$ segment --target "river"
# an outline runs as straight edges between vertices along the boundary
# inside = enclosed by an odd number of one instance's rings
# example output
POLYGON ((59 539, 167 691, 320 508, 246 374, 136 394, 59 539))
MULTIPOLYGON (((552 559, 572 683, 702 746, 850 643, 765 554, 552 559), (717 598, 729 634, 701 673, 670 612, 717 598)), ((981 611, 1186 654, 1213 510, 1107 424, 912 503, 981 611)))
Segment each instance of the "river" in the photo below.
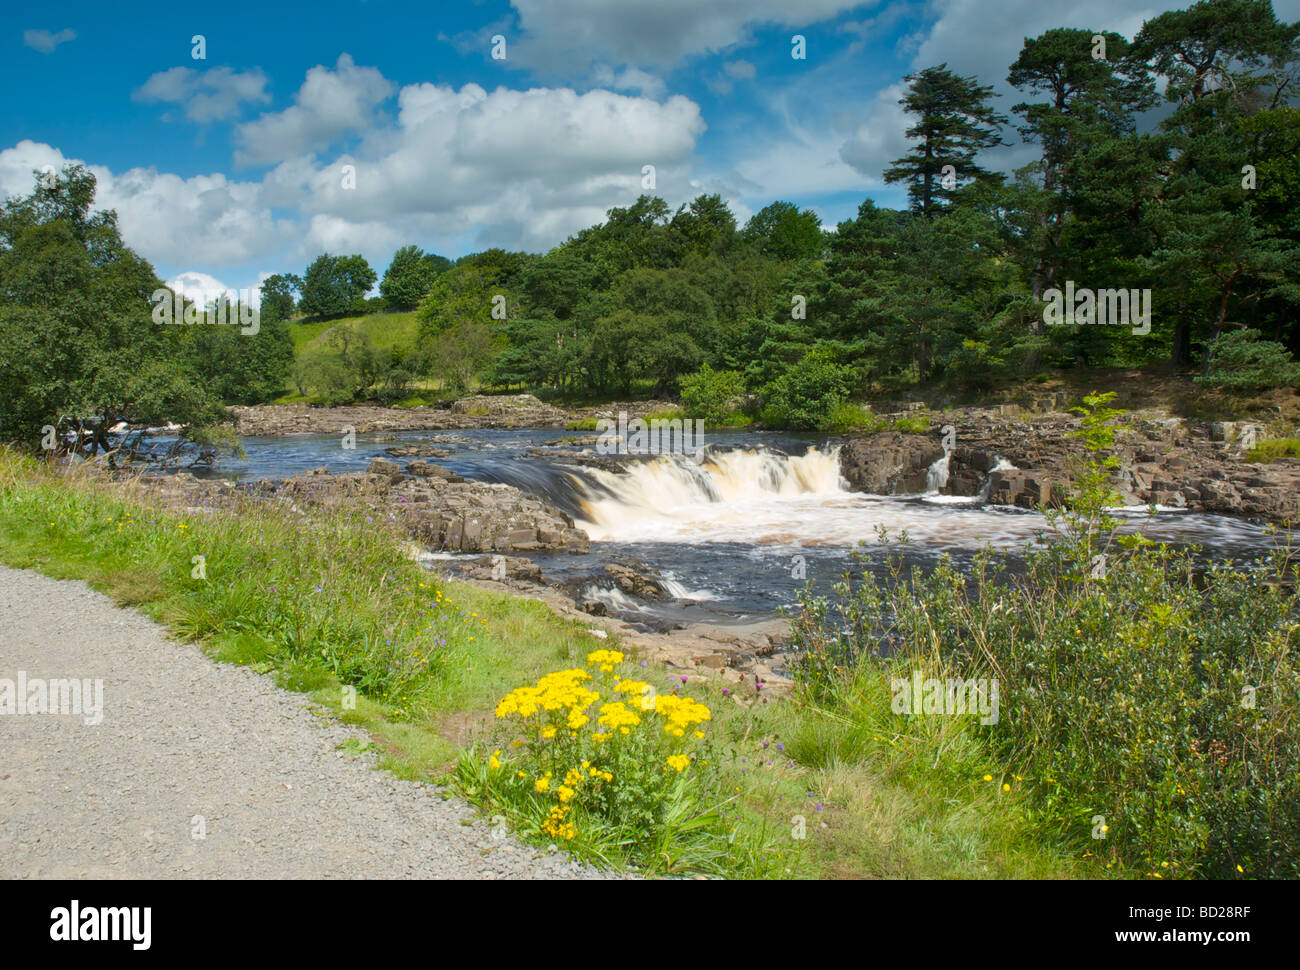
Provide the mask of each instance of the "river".
MULTIPOLYGON (((548 575, 560 581, 594 573, 606 562, 634 557, 659 570, 676 602, 669 604, 638 603, 606 582, 594 582, 583 592, 628 619, 643 617, 648 623, 751 620, 768 616, 793 603, 806 582, 823 591, 851 565, 855 547, 866 553, 866 567, 881 569, 887 555, 901 553, 907 562, 931 566, 945 553, 961 566, 986 546, 1014 553, 1036 539, 1048 525, 1039 513, 939 495, 875 496, 847 491, 840 478, 834 438, 753 431, 710 434, 706 458, 698 464, 687 456, 663 456, 637 461, 622 473, 529 457, 524 452, 566 436, 555 429, 397 432, 394 436, 357 435, 354 449, 343 449, 338 434, 244 438, 246 459, 226 462, 216 474, 241 480, 282 477, 325 465, 333 472, 361 471, 387 448, 431 441, 453 454, 433 460, 470 480, 508 483, 563 508, 593 540, 588 554, 532 556, 548 575), (891 541, 882 546, 876 537, 883 528, 891 541)), ((1133 510, 1123 514, 1127 528, 1161 541, 1198 544, 1213 558, 1253 556, 1271 543, 1264 527, 1219 515, 1133 510)))

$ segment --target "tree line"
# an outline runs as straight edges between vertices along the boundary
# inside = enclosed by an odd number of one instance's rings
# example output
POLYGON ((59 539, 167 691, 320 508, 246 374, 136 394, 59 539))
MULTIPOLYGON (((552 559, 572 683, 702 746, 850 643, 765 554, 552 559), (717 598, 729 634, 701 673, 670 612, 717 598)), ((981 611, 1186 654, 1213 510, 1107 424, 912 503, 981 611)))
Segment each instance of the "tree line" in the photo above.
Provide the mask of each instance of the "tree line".
POLYGON ((308 396, 333 404, 366 396, 399 400, 418 376, 437 377, 455 394, 472 388, 525 389, 567 399, 680 394, 718 413, 747 406, 773 424, 822 428, 846 399, 940 384, 976 391, 1057 368, 1163 365, 1238 390, 1295 382, 1300 253, 1300 110, 1295 105, 1300 25, 1279 22, 1268 0, 1205 0, 1149 19, 1131 41, 1114 32, 1059 27, 1025 41, 1006 78, 1024 99, 1002 111, 990 84, 936 65, 909 75, 901 104, 910 119, 908 152, 881 172, 885 181, 907 187, 908 208, 894 211, 866 199, 852 218, 825 232, 813 210, 773 201, 741 226, 720 196, 705 194, 676 209, 647 194, 542 254, 489 249, 452 261, 407 245, 397 252, 370 300, 378 276, 361 256, 323 254, 300 276, 274 275, 262 284, 262 332, 251 340, 217 328, 136 333, 131 293, 142 293, 153 270, 121 244, 112 213, 90 214, 94 177, 77 171, 0 211, 0 325, 6 349, 0 364, 0 402, 15 425, 73 412, 198 414, 215 401, 265 400, 282 392, 291 377, 308 396), (376 352, 361 332, 338 326, 324 346, 292 363, 287 329, 296 317, 335 318, 378 310, 415 310, 419 328, 412 343, 376 352), (1052 295, 1073 288, 1149 293, 1152 327, 1049 325, 1044 310, 1052 295), (983 153, 1016 140, 1035 147, 1035 159, 1008 176, 988 169, 983 153), (73 342, 81 327, 96 337, 73 342))

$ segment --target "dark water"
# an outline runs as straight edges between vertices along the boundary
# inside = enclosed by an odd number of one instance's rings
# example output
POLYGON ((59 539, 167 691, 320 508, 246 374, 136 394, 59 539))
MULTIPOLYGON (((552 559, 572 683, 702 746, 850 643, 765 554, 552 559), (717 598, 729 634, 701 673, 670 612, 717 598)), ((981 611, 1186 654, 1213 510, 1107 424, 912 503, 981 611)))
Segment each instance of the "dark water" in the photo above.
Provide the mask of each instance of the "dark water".
MULTIPOLYGON (((580 583, 611 561, 639 560, 660 570, 679 599, 670 605, 638 603, 616 591, 608 581, 592 583, 585 593, 604 600, 613 612, 650 621, 736 620, 766 617, 793 603, 806 583, 823 592, 853 565, 855 548, 865 555, 868 568, 881 569, 887 556, 901 554, 906 563, 932 567, 944 554, 963 567, 985 546, 1014 551, 1033 541, 1047 525, 1038 513, 923 496, 868 496, 840 491, 834 470, 836 441, 822 436, 749 431, 708 436, 711 457, 701 466, 683 457, 654 459, 621 476, 527 456, 524 451, 574 434, 554 429, 396 432, 395 440, 376 442, 373 435, 357 435, 354 450, 343 449, 339 434, 244 438, 247 457, 206 474, 244 480, 282 477, 325 465, 333 472, 361 471, 387 448, 426 442, 453 452, 448 458, 426 458, 471 480, 508 483, 561 507, 594 537, 589 554, 533 556, 550 578, 580 583), (882 547, 876 533, 883 526, 890 541, 882 547)), ((1127 515, 1127 528, 1165 542, 1200 544, 1209 558, 1251 558, 1273 543, 1263 528, 1223 516, 1169 512, 1150 516, 1144 512, 1127 515)))

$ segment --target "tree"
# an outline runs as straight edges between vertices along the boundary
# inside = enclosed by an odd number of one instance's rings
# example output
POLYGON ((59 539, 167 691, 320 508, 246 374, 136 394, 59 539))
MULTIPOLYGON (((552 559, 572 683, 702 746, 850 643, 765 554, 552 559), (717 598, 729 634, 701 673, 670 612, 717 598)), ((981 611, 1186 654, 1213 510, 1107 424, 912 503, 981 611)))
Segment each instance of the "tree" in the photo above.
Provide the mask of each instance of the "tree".
POLYGON ((490 273, 472 263, 462 262, 438 276, 419 308, 419 339, 422 343, 461 322, 474 321, 490 328, 492 320, 493 297, 503 295, 508 315, 509 311, 509 295, 498 292, 490 273))
POLYGON ((1055 286, 1066 254, 1062 252, 1066 220, 1071 213, 1076 186, 1073 171, 1077 157, 1108 142, 1133 134, 1133 112, 1151 107, 1157 98, 1145 65, 1127 58, 1129 44, 1120 34, 1079 29, 1053 29, 1036 38, 1027 38, 1008 76, 1008 83, 1030 94, 1047 94, 1047 101, 1015 104, 1013 112, 1022 116, 1021 136, 1042 146, 1042 159, 1037 169, 1043 193, 1034 210, 1034 265, 1031 277, 1032 297, 1038 301, 1044 290, 1055 286), (1095 38, 1102 38, 1105 57, 1098 57, 1095 38))
POLYGON ((1270 0, 1201 0, 1185 10, 1165 12, 1144 23, 1131 48, 1130 58, 1149 64, 1153 71, 1167 80, 1166 100, 1186 105, 1221 91, 1241 91, 1260 82, 1259 69, 1270 62, 1292 58, 1300 24, 1288 25, 1277 20, 1270 0))
POLYGON ((387 306, 393 309, 411 309, 417 306, 428 292, 439 273, 450 266, 450 262, 442 257, 424 253, 418 246, 408 245, 397 250, 380 284, 380 291, 387 306))
POLYGON ((762 255, 779 260, 815 259, 821 257, 826 247, 825 235, 821 228, 820 219, 812 209, 799 210, 793 203, 777 200, 755 213, 746 224, 742 233, 742 239, 755 245, 762 255))
POLYGON ((917 121, 906 133, 908 138, 920 142, 916 151, 893 162, 883 175, 887 183, 906 182, 911 206, 928 219, 944 204, 948 204, 961 181, 990 177, 989 173, 975 163, 976 154, 982 149, 1004 144, 997 127, 1008 120, 993 110, 987 101, 994 96, 991 86, 979 85, 973 77, 961 77, 950 72, 942 64, 907 76, 909 91, 899 102, 917 121))
POLYGON ((261 321, 264 326, 267 322, 288 320, 295 308, 295 300, 294 293, 301 290, 302 280, 293 274, 273 274, 262 281, 259 288, 261 300, 260 305, 261 321))
POLYGON ((108 430, 121 421, 160 424, 173 421, 189 425, 192 433, 225 417, 219 400, 188 364, 187 349, 191 328, 153 323, 150 298, 163 285, 150 265, 122 243, 114 211, 92 211, 97 180, 86 168, 70 164, 54 179, 37 178, 35 191, 27 197, 7 200, 0 209, 0 378, 0 432, 8 439, 38 448, 45 425, 56 427, 60 443, 70 430, 91 454, 109 448, 108 430))
POLYGON ((364 295, 376 282, 377 276, 361 255, 336 256, 326 253, 317 258, 308 268, 302 280, 300 308, 305 314, 322 317, 337 317, 359 312, 362 308, 364 295))
POLYGON ((1258 218, 1241 178, 1242 162, 1251 147, 1251 137, 1241 120, 1259 109, 1257 93, 1271 77, 1262 71, 1295 61, 1300 25, 1279 23, 1268 0, 1202 0, 1186 10, 1166 12, 1145 23, 1134 42, 1130 56, 1147 60, 1156 74, 1166 79, 1166 99, 1178 105, 1162 125, 1175 155, 1158 204, 1146 207, 1146 223, 1156 240, 1146 264, 1164 280, 1175 284, 1179 307, 1170 350, 1171 364, 1182 367, 1190 362, 1194 336, 1215 340, 1240 309, 1269 297, 1289 298, 1297 289, 1286 277, 1297 256, 1294 241, 1276 238, 1258 218))
POLYGON ((1290 385, 1300 384, 1300 365, 1295 362, 1290 352, 1281 344, 1261 339, 1258 331, 1242 329, 1222 334, 1211 346, 1211 352, 1207 354, 1206 375, 1195 379, 1197 383, 1234 391, 1255 391, 1290 385))
POLYGON ((700 195, 688 205, 681 206, 670 223, 670 228, 684 239, 685 249, 701 254, 708 254, 729 248, 737 230, 734 216, 719 194, 700 195))

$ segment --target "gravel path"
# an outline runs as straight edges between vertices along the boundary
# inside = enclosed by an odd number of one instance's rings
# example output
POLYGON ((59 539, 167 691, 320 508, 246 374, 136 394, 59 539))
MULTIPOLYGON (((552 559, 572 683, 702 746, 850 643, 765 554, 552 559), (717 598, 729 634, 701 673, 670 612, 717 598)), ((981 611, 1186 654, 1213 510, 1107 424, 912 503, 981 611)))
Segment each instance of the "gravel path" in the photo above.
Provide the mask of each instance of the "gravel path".
POLYGON ((350 757, 337 745, 362 734, 314 712, 305 696, 286 691, 246 668, 212 662, 193 645, 172 641, 149 618, 117 606, 79 581, 62 581, 0 566, 0 679, 95 678, 103 680, 103 718, 97 725, 76 714, 0 714, 0 878, 574 878, 600 875, 560 854, 544 855, 495 831, 462 802, 440 798, 436 789, 374 770, 372 756, 350 757), (194 838, 195 816, 203 816, 205 838, 194 838))

